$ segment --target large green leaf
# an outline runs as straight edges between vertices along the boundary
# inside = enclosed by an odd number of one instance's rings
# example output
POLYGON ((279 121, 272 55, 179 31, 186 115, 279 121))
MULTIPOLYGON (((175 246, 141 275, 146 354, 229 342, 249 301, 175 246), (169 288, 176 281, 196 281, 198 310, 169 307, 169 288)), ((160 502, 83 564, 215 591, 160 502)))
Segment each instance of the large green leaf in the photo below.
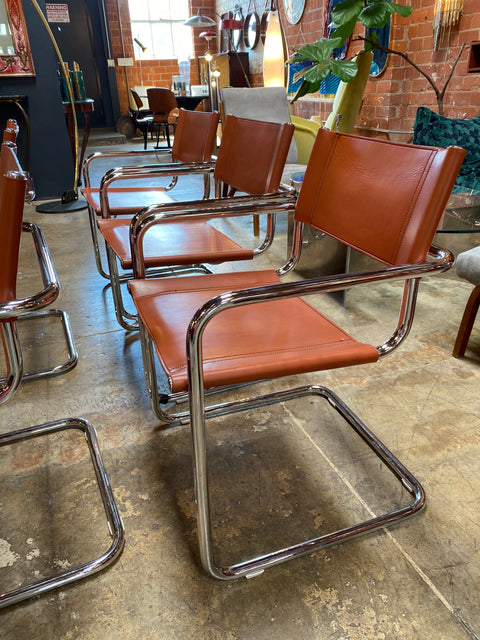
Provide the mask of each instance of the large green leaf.
POLYGON ((357 74, 358 70, 358 66, 356 62, 352 60, 332 60, 330 65, 331 73, 339 77, 343 82, 348 82, 354 78, 357 74))
POLYGON ((345 0, 337 4, 331 11, 331 20, 336 25, 342 25, 353 20, 357 21, 360 13, 364 7, 362 0, 345 0))
POLYGON ((352 35, 354 30, 357 23, 357 18, 351 18, 353 19, 338 26, 333 33, 334 37, 341 40, 342 46, 352 35))
POLYGON ((403 17, 409 17, 413 11, 413 7, 399 4, 391 2, 392 3, 389 3, 392 14, 396 13, 403 17))
POLYGON ((295 51, 293 55, 287 61, 287 63, 294 62, 301 62, 310 61, 314 63, 318 63, 328 59, 334 50, 342 45, 343 41, 338 38, 321 38, 313 44, 308 44, 295 51))
POLYGON ((391 16, 389 8, 390 3, 387 1, 383 2, 376 2, 369 5, 362 10, 358 18, 363 25, 368 28, 383 28, 387 23, 391 16))

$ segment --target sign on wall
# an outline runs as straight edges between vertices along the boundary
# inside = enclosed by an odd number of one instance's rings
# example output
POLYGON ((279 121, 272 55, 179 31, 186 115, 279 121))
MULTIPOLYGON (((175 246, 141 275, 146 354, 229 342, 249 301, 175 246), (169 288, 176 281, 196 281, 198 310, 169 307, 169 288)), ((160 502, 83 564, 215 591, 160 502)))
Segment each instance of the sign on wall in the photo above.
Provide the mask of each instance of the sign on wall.
POLYGON ((67 4, 53 3, 46 3, 46 13, 47 21, 51 23, 69 23, 70 19, 68 6, 67 4))

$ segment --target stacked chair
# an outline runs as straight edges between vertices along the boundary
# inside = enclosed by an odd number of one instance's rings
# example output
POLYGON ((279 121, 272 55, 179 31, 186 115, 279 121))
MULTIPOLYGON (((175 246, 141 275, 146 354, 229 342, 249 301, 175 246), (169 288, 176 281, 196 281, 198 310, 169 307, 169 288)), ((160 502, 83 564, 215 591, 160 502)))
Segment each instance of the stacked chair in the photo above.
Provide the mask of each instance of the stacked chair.
MULTIPOLYGON (((68 371, 76 364, 77 356, 66 314, 48 308, 56 299, 59 293, 59 283, 43 233, 38 225, 22 222, 27 179, 17 160, 14 141, 16 128, 8 126, 0 157, 0 328, 6 365, 6 377, 0 380, 0 405, 12 399, 22 380, 40 379, 68 371), (17 328, 18 323, 27 320, 38 322, 50 315, 61 317, 69 355, 67 363, 39 371, 24 373, 22 350, 17 328), (33 238, 44 288, 39 292, 17 300, 16 287, 21 232, 30 234, 33 238)), ((99 490, 103 503, 112 540, 109 549, 94 559, 77 566, 70 566, 59 574, 39 579, 31 583, 0 594, 0 609, 65 585, 98 572, 112 563, 119 555, 123 547, 123 526, 112 493, 100 452, 95 431, 89 422, 80 418, 69 418, 4 433, 0 435, 0 447, 11 445, 34 438, 68 430, 80 431, 86 439, 99 490)))
MULTIPOLYGON (((191 421, 194 479, 201 564, 210 575, 223 580, 257 575, 268 567, 403 520, 423 508, 425 497, 421 484, 331 389, 312 384, 212 405, 211 394, 223 389, 288 376, 357 365, 372 365, 397 348, 407 336, 413 320, 420 277, 444 272, 454 263, 452 253, 430 245, 465 154, 462 149, 421 147, 319 130, 294 212, 294 239, 290 261, 276 271, 268 270, 198 275, 179 278, 146 278, 143 246, 151 229, 166 222, 162 212, 139 214, 131 225, 134 278, 129 285, 139 319, 146 380, 154 412, 161 421, 173 425, 191 421), (409 496, 409 504, 307 540, 226 566, 215 561, 209 493, 205 419, 311 396, 323 397, 371 448, 409 496), (309 295, 399 279, 404 282, 397 325, 378 346, 361 342, 322 313, 305 301, 309 295), (301 248, 303 228, 310 226, 377 260, 379 265, 366 271, 291 282, 281 280, 295 265, 301 248), (157 358, 169 383, 169 394, 159 394, 157 380, 157 358), (189 411, 179 411, 176 404, 187 399, 189 411)), ((184 210, 180 207, 167 218, 188 225, 184 210)), ((192 219, 210 218, 212 209, 189 214, 192 219)))
POLYGON ((23 221, 23 206, 13 207, 8 200, 12 192, 16 198, 15 186, 10 183, 15 180, 18 182, 17 189, 25 194, 27 179, 18 162, 15 143, 11 140, 14 129, 7 128, 5 135, 7 139, 2 145, 0 156, 0 176, 9 175, 10 190, 3 194, 3 181, 0 186, 0 197, 4 197, 6 203, 1 213, 2 219, 0 262, 0 269, 4 282, 0 298, 0 318, 3 343, 7 360, 7 374, 0 391, 0 403, 15 393, 22 380, 35 380, 47 378, 65 373, 76 365, 78 358, 68 316, 64 310, 49 308, 59 295, 60 285, 44 236, 39 226, 23 221), (32 321, 37 322, 53 317, 60 320, 66 344, 67 358, 63 363, 33 371, 24 372, 22 351, 17 328, 18 322, 32 321), (22 233, 31 235, 40 263, 40 269, 44 286, 42 291, 21 300, 16 301, 16 282, 20 241, 22 233))
MULTIPOLYGON (((263 252, 271 245, 274 235, 273 212, 293 208, 294 194, 279 191, 281 177, 293 133, 293 124, 264 123, 228 116, 216 163, 199 166, 184 165, 185 172, 205 172, 212 175, 216 182, 216 198, 181 202, 165 201, 144 210, 149 214, 163 217, 164 224, 151 234, 149 242, 145 247, 145 261, 148 277, 158 275, 161 268, 167 274, 173 269, 204 271, 209 269, 203 263, 210 265, 233 261, 249 260, 263 252), (249 215, 253 213, 267 215, 266 236, 257 248, 243 247, 207 222, 206 211, 210 212, 209 217, 249 215), (182 212, 182 220, 169 221, 169 217, 182 212), (202 216, 201 220, 193 221, 199 212, 202 216), (251 157, 252 149, 255 149, 255 163, 251 157), (236 192, 248 194, 235 197, 236 192), (190 219, 184 225, 183 217, 190 219)), ((110 217, 111 205, 102 208, 102 216, 97 223, 106 245, 110 276, 117 320, 124 329, 136 329, 138 325, 136 315, 127 311, 122 296, 119 263, 123 271, 122 277, 131 278, 132 264, 129 231, 132 221, 127 217, 110 217)), ((127 177, 163 173, 161 167, 124 173, 127 177)), ((197 112, 185 112, 184 118, 194 119, 197 112)), ((180 120, 175 140, 183 135, 180 120)), ((141 199, 141 186, 136 190, 141 199)))
POLYGON ((203 197, 207 198, 210 193, 210 176, 213 172, 214 164, 212 157, 219 118, 219 114, 215 112, 192 112, 181 109, 179 113, 177 131, 172 149, 157 151, 112 152, 94 153, 85 161, 83 169, 84 185, 82 192, 88 204, 90 226, 98 273, 106 279, 110 279, 108 267, 103 265, 101 253, 98 242, 98 229, 97 220, 101 217, 105 218, 123 216, 131 217, 140 210, 150 205, 173 200, 166 194, 177 186, 179 177, 192 172, 202 174, 204 178, 203 197), (95 184, 91 175, 99 161, 117 164, 116 168, 109 171, 103 176, 100 184, 95 184), (138 186, 138 178, 146 180, 154 184, 138 186), (161 178, 170 178, 170 182, 164 186, 161 178), (129 162, 134 162, 129 166, 124 166, 129 162))

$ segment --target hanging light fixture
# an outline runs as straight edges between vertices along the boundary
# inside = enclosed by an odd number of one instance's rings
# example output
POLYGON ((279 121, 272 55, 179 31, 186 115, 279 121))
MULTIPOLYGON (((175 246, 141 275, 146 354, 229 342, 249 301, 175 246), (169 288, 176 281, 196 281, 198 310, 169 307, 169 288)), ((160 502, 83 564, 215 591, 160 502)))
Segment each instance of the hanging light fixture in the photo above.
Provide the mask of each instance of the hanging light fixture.
MULTIPOLYGON (((206 27, 216 26, 215 20, 204 15, 198 10, 197 14, 187 19, 184 24, 193 28, 199 27, 208 28, 206 27)), ((221 19, 220 26, 220 30, 227 30, 229 34, 229 42, 232 43, 231 29, 243 29, 244 24, 243 20, 223 20, 219 14, 214 9, 204 9, 207 11, 211 11, 221 19)), ((247 73, 244 68, 241 60, 235 47, 232 46, 237 57, 239 64, 244 76, 246 84, 249 88, 251 85, 247 73)), ((209 42, 211 35, 205 35, 213 32, 204 32, 199 35, 203 37, 209 42)), ((241 8, 236 4, 234 11, 240 12, 241 8)), ((210 56, 209 51, 206 55, 210 56)), ((209 63, 212 57, 207 62, 209 63)))
POLYGON ((433 24, 434 44, 434 49, 437 50, 441 41, 447 39, 450 35, 451 29, 459 20, 464 8, 464 0, 435 0, 433 24))
POLYGON ((285 86, 285 43, 278 10, 272 10, 269 16, 268 24, 266 32, 263 56, 263 78, 265 87, 280 86, 285 86))
POLYGON ((200 9, 197 14, 187 19, 184 24, 193 28, 199 27, 200 28, 205 28, 215 26, 216 22, 211 18, 202 14, 200 9))

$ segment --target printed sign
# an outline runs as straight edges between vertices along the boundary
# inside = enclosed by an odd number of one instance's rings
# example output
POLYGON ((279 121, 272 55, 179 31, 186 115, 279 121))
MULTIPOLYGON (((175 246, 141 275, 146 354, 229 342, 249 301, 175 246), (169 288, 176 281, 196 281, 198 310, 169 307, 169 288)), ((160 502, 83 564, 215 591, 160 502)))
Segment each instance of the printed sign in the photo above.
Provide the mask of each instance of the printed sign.
POLYGON ((66 4, 50 3, 46 3, 46 11, 47 21, 51 23, 69 23, 70 21, 68 5, 66 4))

